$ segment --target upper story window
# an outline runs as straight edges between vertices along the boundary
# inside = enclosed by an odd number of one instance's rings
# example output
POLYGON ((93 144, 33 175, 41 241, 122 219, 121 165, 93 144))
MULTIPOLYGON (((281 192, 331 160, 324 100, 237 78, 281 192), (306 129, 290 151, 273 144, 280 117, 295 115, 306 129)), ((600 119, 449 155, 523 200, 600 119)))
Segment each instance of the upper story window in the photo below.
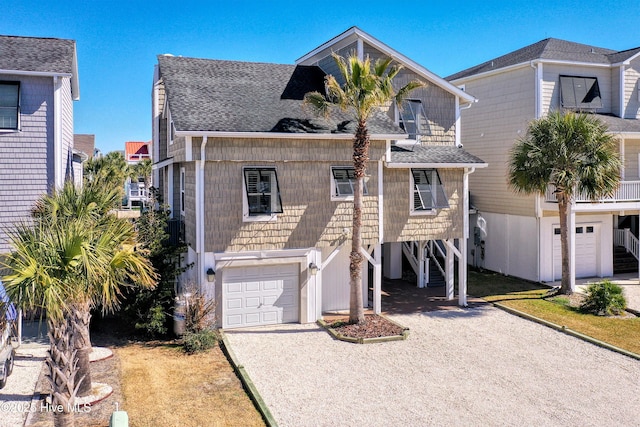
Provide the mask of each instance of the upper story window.
POLYGON ((418 140, 420 135, 427 135, 429 130, 429 126, 422 102, 416 99, 408 99, 403 101, 399 110, 399 125, 409 136, 409 140, 418 140))
POLYGON ((411 169, 412 198, 411 203, 412 209, 412 213, 431 213, 436 209, 449 207, 448 199, 443 187, 437 170, 433 169, 411 169))
POLYGON ((275 168, 247 167, 243 169, 244 175, 245 192, 244 217, 264 217, 283 212, 276 170, 275 168))
POLYGON ((19 116, 20 110, 19 101, 20 83, 13 81, 0 81, 0 129, 10 129, 15 130, 19 129, 19 116))
POLYGON ((602 101, 598 81, 596 77, 588 77, 560 75, 560 82, 561 104, 563 108, 576 109, 580 110, 585 109, 593 109, 602 108, 602 101))
MULTIPOLYGON (((332 177, 332 182, 331 186, 332 196, 332 200, 344 200, 353 198, 356 182, 354 167, 331 167, 332 177)), ((363 194, 367 196, 368 192, 366 184, 363 179, 363 194)))

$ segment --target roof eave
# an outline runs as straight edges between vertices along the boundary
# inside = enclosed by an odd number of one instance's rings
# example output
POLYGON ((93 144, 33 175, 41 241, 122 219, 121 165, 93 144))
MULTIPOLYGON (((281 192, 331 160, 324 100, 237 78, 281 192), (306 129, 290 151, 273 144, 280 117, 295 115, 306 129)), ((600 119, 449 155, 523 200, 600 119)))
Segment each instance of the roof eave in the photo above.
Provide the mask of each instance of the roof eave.
POLYGON ((471 104, 476 102, 476 98, 455 86, 441 77, 438 76, 419 64, 370 35, 356 27, 353 27, 348 30, 318 47, 305 55, 296 60, 295 64, 302 64, 332 46, 342 43, 348 44, 360 38, 373 46, 394 60, 402 64, 407 68, 434 84, 439 86, 461 99, 461 104, 471 104))
MULTIPOLYGON (((217 131, 176 131, 175 136, 192 137, 232 138, 244 138, 263 139, 267 138, 272 139, 306 139, 310 140, 314 139, 347 140, 352 140, 355 136, 350 133, 295 133, 273 132, 239 132, 217 131)), ((405 134, 377 134, 373 133, 368 137, 373 140, 400 140, 405 139, 409 136, 405 134)))
POLYGON ((439 169, 472 168, 484 168, 488 167, 488 163, 422 163, 400 162, 386 162, 385 165, 387 168, 398 169, 416 168, 425 169, 439 169))
POLYGON ((539 63, 546 64, 582 66, 602 68, 611 68, 615 66, 615 64, 592 63, 588 62, 570 61, 560 60, 538 59, 532 60, 504 67, 498 68, 488 71, 456 79, 452 79, 451 82, 455 82, 457 84, 462 84, 468 81, 475 80, 473 79, 487 77, 493 75, 502 73, 521 68, 528 67, 539 63))

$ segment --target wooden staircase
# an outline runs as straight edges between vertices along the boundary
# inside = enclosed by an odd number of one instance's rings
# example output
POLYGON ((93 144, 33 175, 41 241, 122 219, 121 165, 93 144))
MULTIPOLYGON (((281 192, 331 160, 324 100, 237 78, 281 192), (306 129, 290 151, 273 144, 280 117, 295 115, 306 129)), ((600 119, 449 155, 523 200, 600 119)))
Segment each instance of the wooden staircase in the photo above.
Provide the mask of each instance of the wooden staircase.
MULTIPOLYGON (((429 276, 428 280, 427 287, 438 287, 445 286, 445 278, 437 267, 431 258, 429 261, 429 276)), ((445 264, 442 261, 441 264, 445 264)))
POLYGON ((614 246, 613 265, 613 270, 614 274, 629 273, 637 273, 639 268, 638 261, 632 253, 627 251, 624 247, 620 246, 614 246))

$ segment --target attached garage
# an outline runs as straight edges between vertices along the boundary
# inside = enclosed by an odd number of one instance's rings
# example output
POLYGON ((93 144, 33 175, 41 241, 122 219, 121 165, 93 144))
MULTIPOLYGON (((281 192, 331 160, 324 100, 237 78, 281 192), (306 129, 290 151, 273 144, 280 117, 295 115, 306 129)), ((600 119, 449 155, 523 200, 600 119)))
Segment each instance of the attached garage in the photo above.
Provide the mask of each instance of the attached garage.
MULTIPOLYGON (((576 278, 594 277, 599 275, 598 244, 600 233, 600 224, 594 223, 576 224, 575 231, 575 270, 576 278)), ((560 280, 562 276, 561 249, 560 229, 558 225, 553 227, 554 280, 560 280)))
POLYGON ((284 323, 298 322, 300 318, 299 293, 300 264, 281 264, 239 267, 224 267, 222 282, 222 328, 234 328, 284 323))

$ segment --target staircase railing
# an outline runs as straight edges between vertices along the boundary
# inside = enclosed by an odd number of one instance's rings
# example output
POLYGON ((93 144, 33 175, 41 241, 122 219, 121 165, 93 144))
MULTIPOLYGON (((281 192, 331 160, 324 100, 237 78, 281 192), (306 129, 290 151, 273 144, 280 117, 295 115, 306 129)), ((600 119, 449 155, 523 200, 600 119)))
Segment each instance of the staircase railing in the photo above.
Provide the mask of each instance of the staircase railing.
POLYGON ((614 229, 614 245, 624 247, 626 251, 632 253, 637 260, 640 260, 640 243, 638 239, 631 233, 630 229, 614 229))
POLYGON ((447 277, 446 276, 445 270, 441 264, 437 257, 436 252, 438 252, 443 259, 446 257, 446 254, 441 246, 436 241, 430 240, 427 245, 427 249, 428 257, 433 261, 435 266, 436 266, 443 276, 447 277))

